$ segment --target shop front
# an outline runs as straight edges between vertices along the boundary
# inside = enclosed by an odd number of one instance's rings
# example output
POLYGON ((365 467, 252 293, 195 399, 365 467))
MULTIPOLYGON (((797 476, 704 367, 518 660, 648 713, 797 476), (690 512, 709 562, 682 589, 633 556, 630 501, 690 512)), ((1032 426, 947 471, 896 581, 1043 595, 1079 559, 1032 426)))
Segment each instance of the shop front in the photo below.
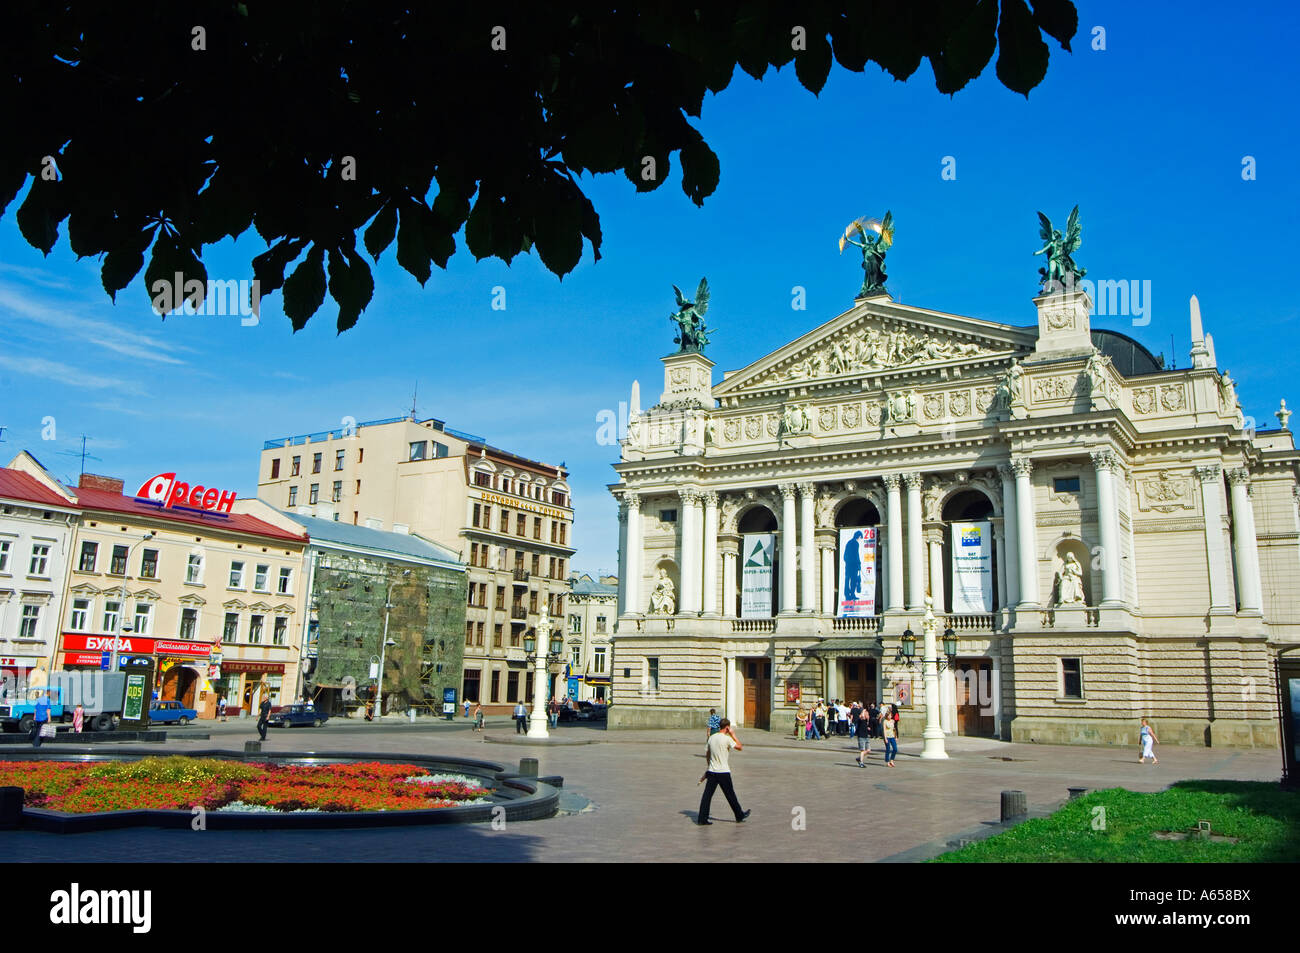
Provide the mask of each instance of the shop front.
POLYGON ((161 639, 130 635, 118 637, 107 635, 64 632, 63 637, 63 666, 65 670, 104 669, 105 656, 112 653, 116 640, 118 656, 149 656, 152 660, 156 676, 154 692, 159 700, 180 700, 185 707, 196 709, 200 718, 213 718, 215 700, 211 685, 206 676, 213 653, 212 644, 183 640, 161 639))
POLYGON ((220 666, 221 677, 214 683, 214 692, 225 697, 227 715, 237 715, 242 711, 244 716, 252 717, 256 715, 264 697, 269 697, 273 707, 287 703, 282 697, 282 692, 285 663, 226 658, 220 666))

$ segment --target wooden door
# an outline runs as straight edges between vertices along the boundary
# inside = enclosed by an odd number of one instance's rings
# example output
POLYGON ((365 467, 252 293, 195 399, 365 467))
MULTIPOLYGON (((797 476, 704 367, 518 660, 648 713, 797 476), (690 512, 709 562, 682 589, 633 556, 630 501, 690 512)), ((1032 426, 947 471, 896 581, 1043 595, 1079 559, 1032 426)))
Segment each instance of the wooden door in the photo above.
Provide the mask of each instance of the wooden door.
POLYGON ((957 731, 959 735, 990 737, 994 736, 994 720, 992 712, 992 697, 991 661, 987 659, 957 660, 954 673, 957 714, 957 731))
POLYGON ((764 658, 741 660, 744 692, 744 725, 767 730, 770 726, 771 700, 771 660, 764 658))
POLYGON ((845 659, 843 665, 843 679, 844 691, 843 700, 848 704, 858 701, 867 704, 877 700, 876 667, 875 660, 869 658, 845 659))

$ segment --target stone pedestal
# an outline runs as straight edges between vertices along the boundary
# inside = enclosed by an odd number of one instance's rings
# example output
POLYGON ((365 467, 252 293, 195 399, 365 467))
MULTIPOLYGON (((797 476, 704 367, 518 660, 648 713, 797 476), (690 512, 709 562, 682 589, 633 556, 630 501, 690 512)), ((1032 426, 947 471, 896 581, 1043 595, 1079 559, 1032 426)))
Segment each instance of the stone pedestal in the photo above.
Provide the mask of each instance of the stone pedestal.
POLYGON ((1093 302, 1085 290, 1074 290, 1041 295, 1032 299, 1038 311, 1038 340, 1034 352, 1026 361, 1054 360, 1075 356, 1087 356, 1093 353, 1089 317, 1093 302))

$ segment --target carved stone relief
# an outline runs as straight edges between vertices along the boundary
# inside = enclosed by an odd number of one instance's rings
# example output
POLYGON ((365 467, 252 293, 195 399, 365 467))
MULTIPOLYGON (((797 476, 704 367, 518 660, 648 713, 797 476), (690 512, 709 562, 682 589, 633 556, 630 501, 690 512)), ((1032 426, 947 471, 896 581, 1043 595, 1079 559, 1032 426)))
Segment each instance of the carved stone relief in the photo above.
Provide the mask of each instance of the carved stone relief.
POLYGON ((1132 403, 1135 413, 1144 415, 1152 413, 1155 409, 1156 401, 1155 387, 1142 387, 1133 389, 1132 396, 1132 403))
POLYGON ((1183 509, 1195 510, 1192 478, 1174 474, 1167 470, 1161 470, 1156 474, 1140 480, 1138 484, 1140 510, 1168 513, 1183 509))

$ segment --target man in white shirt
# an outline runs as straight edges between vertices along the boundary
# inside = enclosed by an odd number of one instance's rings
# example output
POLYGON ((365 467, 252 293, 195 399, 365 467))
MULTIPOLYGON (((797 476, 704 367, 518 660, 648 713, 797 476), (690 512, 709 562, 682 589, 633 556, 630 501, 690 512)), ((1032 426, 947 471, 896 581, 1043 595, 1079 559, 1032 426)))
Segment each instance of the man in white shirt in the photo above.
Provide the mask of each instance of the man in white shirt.
POLYGON ((527 709, 521 700, 516 705, 513 716, 516 721, 517 730, 517 734, 527 732, 528 728, 527 722, 528 716, 527 709))
POLYGON ((713 824, 709 819, 710 804, 715 791, 720 785, 738 823, 742 822, 751 814, 749 810, 742 810, 734 791, 729 764, 729 754, 732 749, 740 751, 743 747, 731 728, 729 719, 721 719, 719 731, 709 737, 707 745, 708 768, 700 782, 707 782, 701 801, 697 823, 702 826, 713 824))

